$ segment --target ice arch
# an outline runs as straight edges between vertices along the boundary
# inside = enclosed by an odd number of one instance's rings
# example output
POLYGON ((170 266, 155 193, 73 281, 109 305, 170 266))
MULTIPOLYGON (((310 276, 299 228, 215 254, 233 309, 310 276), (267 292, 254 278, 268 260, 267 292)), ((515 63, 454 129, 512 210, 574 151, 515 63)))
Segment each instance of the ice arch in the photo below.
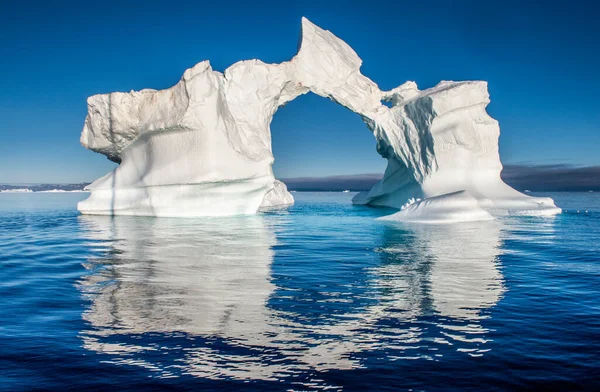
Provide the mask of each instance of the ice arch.
POLYGON ((274 160, 271 149, 270 122, 278 108, 302 94, 309 92, 328 98, 360 115, 375 137, 378 152, 389 162, 383 179, 370 190, 355 197, 354 203, 401 208, 414 199, 438 198, 427 204, 411 206, 397 218, 410 220, 409 211, 416 210, 421 218, 428 209, 439 215, 440 209, 430 208, 443 200, 445 206, 478 210, 473 216, 488 218, 489 214, 519 211, 558 212, 552 200, 527 197, 504 184, 499 175, 502 168, 498 152, 499 126, 485 111, 489 98, 486 82, 443 82, 431 89, 420 91, 414 82, 408 82, 390 91, 381 91, 375 83, 360 73, 361 59, 345 42, 303 18, 300 49, 295 57, 280 64, 266 64, 258 60, 240 61, 221 73, 213 70, 207 60, 185 71, 182 80, 170 89, 96 95, 88 98, 88 114, 81 137, 82 145, 120 164, 116 169, 90 185, 91 196, 77 206, 82 213, 165 216, 199 216, 249 214, 256 213, 260 207, 290 204, 294 201, 284 184, 274 179, 271 166, 274 160))

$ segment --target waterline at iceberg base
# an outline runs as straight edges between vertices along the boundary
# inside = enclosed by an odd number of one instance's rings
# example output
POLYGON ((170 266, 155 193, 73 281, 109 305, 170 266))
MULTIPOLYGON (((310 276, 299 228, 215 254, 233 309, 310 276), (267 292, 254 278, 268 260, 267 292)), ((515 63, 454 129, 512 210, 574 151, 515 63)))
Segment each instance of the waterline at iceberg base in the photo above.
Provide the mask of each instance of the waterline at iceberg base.
POLYGON ((258 60, 239 61, 221 73, 213 70, 207 60, 185 71, 179 83, 169 89, 95 95, 88 99, 88 113, 80 142, 87 148, 103 154, 121 165, 90 185, 91 197, 79 203, 78 208, 83 214, 169 216, 204 216, 254 214, 260 209, 293 204, 293 197, 282 182, 275 180, 272 169, 274 159, 271 147, 270 123, 277 109, 300 95, 310 92, 328 98, 361 116, 377 140, 377 152, 389 162, 384 176, 370 191, 357 194, 352 201, 356 204, 393 207, 402 210, 387 219, 431 222, 490 219, 497 215, 516 214, 554 214, 559 212, 552 199, 529 197, 506 185, 499 176, 502 169, 498 149, 499 125, 485 111, 489 98, 486 81, 443 82, 430 89, 420 91, 414 82, 407 82, 390 91, 381 91, 375 83, 360 73, 362 61, 351 47, 330 32, 319 28, 303 17, 300 50, 290 61, 277 64, 266 64, 258 60))

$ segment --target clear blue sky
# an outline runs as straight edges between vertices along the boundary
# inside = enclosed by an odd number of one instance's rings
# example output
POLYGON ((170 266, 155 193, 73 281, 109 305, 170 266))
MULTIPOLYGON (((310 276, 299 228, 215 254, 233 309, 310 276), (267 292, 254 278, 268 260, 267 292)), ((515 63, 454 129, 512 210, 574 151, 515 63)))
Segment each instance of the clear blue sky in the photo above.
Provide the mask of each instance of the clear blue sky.
MULTIPOLYGON (((359 1, 282 1, 276 2, 196 1, 134 1, 60 2, 3 1, 0 7, 0 182, 76 182, 93 180, 114 167, 105 157, 80 147, 79 136, 86 113, 86 98, 92 94, 148 88, 168 88, 179 80, 184 70, 207 58, 216 70, 222 71, 237 60, 258 58, 266 62, 282 62, 295 54, 302 15, 348 42, 364 61, 362 72, 386 90, 413 79, 422 88, 431 87, 441 80, 488 80, 492 101, 487 111, 501 123, 500 149, 503 162, 508 163, 599 165, 600 129, 600 38, 599 7, 592 1, 568 1, 556 6, 550 2, 496 1, 359 1)), ((299 98, 277 112, 272 125, 276 175, 285 177, 382 172, 384 164, 374 150, 375 141, 358 116, 322 98, 310 95, 299 98)))

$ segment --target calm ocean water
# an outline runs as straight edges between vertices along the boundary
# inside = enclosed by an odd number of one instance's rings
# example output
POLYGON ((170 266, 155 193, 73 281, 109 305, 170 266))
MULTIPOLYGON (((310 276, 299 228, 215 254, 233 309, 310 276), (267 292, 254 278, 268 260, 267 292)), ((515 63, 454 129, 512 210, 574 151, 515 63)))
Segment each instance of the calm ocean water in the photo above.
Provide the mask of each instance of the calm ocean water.
POLYGON ((600 385, 600 193, 549 193, 566 212, 556 217, 512 217, 490 222, 435 226, 391 224, 374 220, 391 211, 350 205, 351 193, 295 193, 297 204, 287 210, 248 217, 191 219, 80 216, 74 207, 86 194, 0 194, 0 389, 9 391, 30 390, 152 390, 156 389, 217 390, 428 390, 599 389, 600 385))

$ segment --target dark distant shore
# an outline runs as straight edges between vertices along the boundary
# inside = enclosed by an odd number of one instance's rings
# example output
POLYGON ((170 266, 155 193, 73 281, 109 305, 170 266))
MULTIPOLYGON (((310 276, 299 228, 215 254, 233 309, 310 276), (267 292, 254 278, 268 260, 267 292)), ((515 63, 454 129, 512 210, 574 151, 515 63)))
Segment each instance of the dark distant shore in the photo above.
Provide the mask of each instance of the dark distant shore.
POLYGON ((0 184, 0 192, 53 192, 51 191, 59 192, 64 191, 62 192, 82 191, 90 183, 80 183, 76 184, 0 184))
MULTIPOLYGON (((509 185, 520 191, 544 192, 563 191, 574 191, 579 192, 600 191, 600 166, 580 167, 559 164, 557 165, 505 165, 501 175, 502 179, 509 185)), ((322 177, 281 178, 290 191, 342 191, 346 190, 355 191, 369 190, 378 181, 382 178, 382 174, 376 173, 369 174, 349 175, 322 177)))
MULTIPOLYGON (((555 165, 505 165, 501 175, 502 179, 509 185, 520 191, 544 192, 565 191, 585 192, 594 191, 600 191, 600 166, 578 167, 561 164, 555 165)), ((287 186, 289 191, 320 192, 364 191, 369 189, 382 178, 382 173, 369 173, 367 174, 343 175, 320 177, 308 177, 286 178, 281 179, 287 186)), ((89 183, 71 184, 0 184, 0 192, 19 192, 82 191, 89 183)))

